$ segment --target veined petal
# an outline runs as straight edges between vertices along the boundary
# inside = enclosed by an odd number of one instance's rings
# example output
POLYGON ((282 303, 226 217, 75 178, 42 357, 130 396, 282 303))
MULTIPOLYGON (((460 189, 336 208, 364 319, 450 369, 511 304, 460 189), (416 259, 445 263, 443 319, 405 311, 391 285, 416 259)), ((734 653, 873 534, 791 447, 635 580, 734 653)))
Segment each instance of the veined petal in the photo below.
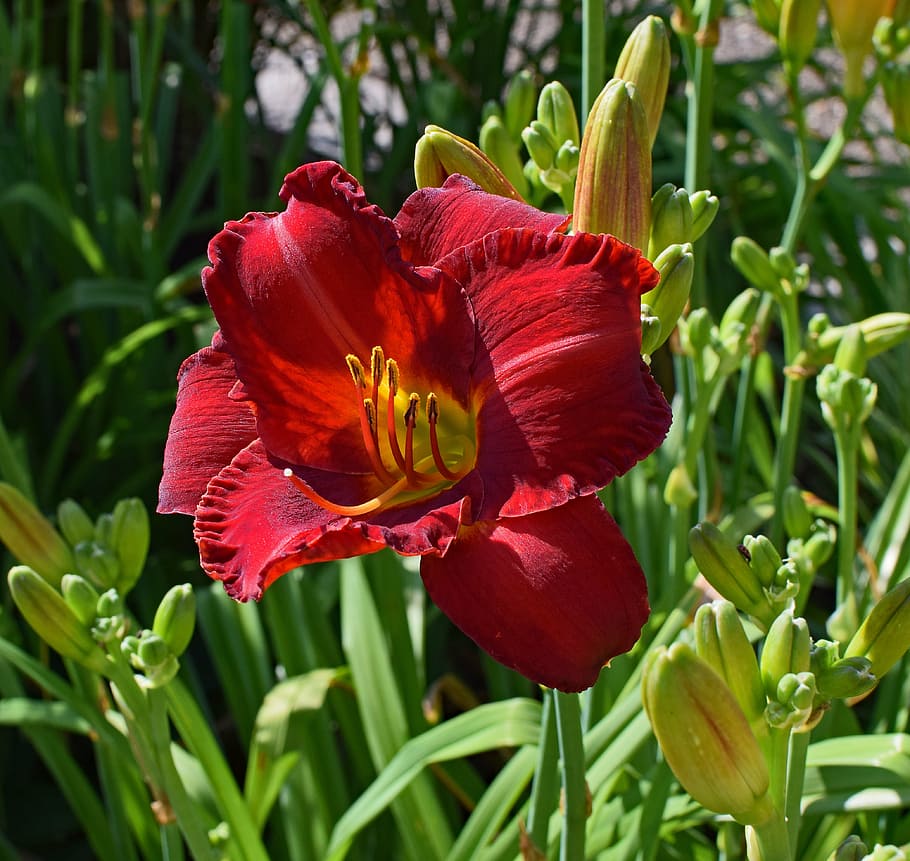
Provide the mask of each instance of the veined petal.
POLYGON ((279 214, 252 214, 229 224, 208 246, 212 267, 202 272, 206 291, 243 385, 240 394, 255 403, 258 431, 270 452, 293 463, 350 472, 370 472, 370 462, 362 445, 356 393, 344 357, 352 353, 368 364, 372 347, 379 346, 399 363, 404 387, 417 375, 422 380, 447 380, 452 398, 467 401, 467 367, 473 352, 473 324, 469 304, 458 286, 435 270, 419 270, 401 261, 394 224, 376 207, 368 204, 358 183, 337 164, 325 162, 304 166, 288 176, 280 193, 288 208, 279 214))
POLYGON ((401 235, 400 245, 402 256, 414 265, 430 265, 451 252, 495 230, 506 228, 531 228, 543 233, 564 232, 570 221, 570 216, 546 213, 521 202, 485 192, 472 181, 461 175, 453 175, 446 180, 442 187, 421 189, 408 196, 394 222, 401 235))
MULTIPOLYGON (((412 506, 385 511, 373 517, 353 519, 336 515, 308 500, 284 475, 284 463, 272 463, 261 441, 256 439, 211 480, 196 510, 194 532, 203 569, 212 577, 223 582, 229 595, 238 600, 259 599, 266 588, 285 572, 302 565, 374 552, 388 546, 405 555, 446 552, 461 524, 469 519, 470 501, 456 488, 412 506)), ((322 474, 321 489, 337 494, 336 499, 344 503, 357 498, 359 476, 322 474)), ((317 471, 302 471, 305 480, 317 471)))
POLYGON ((644 576, 630 548, 612 519, 594 495, 573 500, 562 506, 528 516, 484 522, 463 529, 444 557, 426 556, 421 561, 421 575, 432 599, 468 636, 500 662, 545 685, 567 691, 581 691, 594 683, 604 663, 634 646, 649 612, 644 576))
POLYGON ((484 483, 484 502, 476 520, 533 513, 599 489, 653 451, 663 439, 671 422, 669 406, 641 359, 640 294, 654 285, 657 274, 639 252, 610 236, 583 234, 567 236, 522 230, 497 231, 441 260, 437 265, 462 283, 475 309, 479 342, 472 374, 473 401, 477 413, 477 469, 484 483))
POLYGON ((221 334, 216 332, 211 346, 203 349, 186 359, 179 370, 176 409, 171 421, 165 449, 163 475, 159 490, 158 512, 192 514, 210 479, 229 463, 236 454, 256 438, 255 418, 248 405, 229 398, 229 394, 237 380, 233 359, 225 350, 221 334))

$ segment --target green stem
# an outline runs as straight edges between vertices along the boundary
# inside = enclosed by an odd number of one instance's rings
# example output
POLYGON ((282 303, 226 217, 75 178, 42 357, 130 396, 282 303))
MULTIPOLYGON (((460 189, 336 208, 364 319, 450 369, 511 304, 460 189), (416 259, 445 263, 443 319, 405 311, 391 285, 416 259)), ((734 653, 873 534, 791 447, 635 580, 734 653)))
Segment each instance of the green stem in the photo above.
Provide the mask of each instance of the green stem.
POLYGON ((747 830, 747 856, 750 861, 788 861, 792 858, 786 824, 781 817, 775 815, 767 822, 759 826, 750 826, 747 830))
POLYGON ((801 820, 801 804, 805 775, 807 756, 811 733, 810 731, 791 733, 790 739, 787 772, 787 783, 785 813, 785 818, 789 836, 789 845, 796 848, 801 820))
POLYGON ((537 762, 534 775, 528 812, 527 823, 528 836, 535 847, 544 853, 548 844, 548 829, 550 817, 556 805, 558 794, 557 764, 558 750, 555 730, 554 709, 554 697, 545 696, 543 701, 537 762))
POLYGON ((853 566, 856 551, 857 513, 858 450, 860 439, 859 433, 861 426, 854 416, 841 416, 838 420, 834 433, 837 460, 839 529, 837 544, 838 548, 836 587, 836 599, 838 608, 847 602, 855 600, 853 566))
POLYGON ((560 861, 584 861, 585 855, 586 823, 588 812, 588 798, 585 777, 584 752, 581 728, 581 712, 578 694, 553 691, 562 775, 564 819, 560 847, 560 861))
POLYGON ((581 115, 583 124, 597 96, 605 82, 605 66, 604 3, 600 0, 583 0, 582 5, 582 96, 581 115))

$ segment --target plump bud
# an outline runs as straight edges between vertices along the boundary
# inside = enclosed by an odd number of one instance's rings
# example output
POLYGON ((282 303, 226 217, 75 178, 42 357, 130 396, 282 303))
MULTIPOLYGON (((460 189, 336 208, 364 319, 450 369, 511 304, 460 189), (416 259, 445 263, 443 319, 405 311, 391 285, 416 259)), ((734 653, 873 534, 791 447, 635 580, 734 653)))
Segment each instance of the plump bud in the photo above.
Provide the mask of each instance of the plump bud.
POLYGON ((585 129, 579 157, 579 165, 574 202, 574 227, 577 232, 609 233, 638 249, 646 250, 650 231, 651 165, 650 143, 646 116, 635 86, 614 78, 605 86, 592 107, 585 129))
POLYGON ((733 604, 725 600, 718 600, 698 607, 693 624, 696 652, 726 683, 753 729, 764 729, 762 722, 766 700, 755 652, 746 635, 739 616, 733 604))
POLYGON ((526 197, 528 192, 527 183, 523 172, 524 168, 516 145, 507 131, 502 119, 497 116, 490 116, 482 125, 479 138, 480 148, 503 173, 509 181, 522 197, 526 197))
POLYGON ((867 378, 857 376, 832 364, 824 367, 819 374, 815 384, 823 416, 831 428, 836 430, 845 424, 865 422, 871 413, 877 398, 877 385, 867 378))
POLYGON ((139 639, 134 652, 130 657, 132 665, 144 675, 136 680, 144 687, 152 689, 163 686, 175 677, 179 669, 179 663, 166 642, 159 636, 153 632, 145 631, 139 639))
POLYGON ((679 643, 652 653, 645 667, 642 692, 644 705, 656 737, 672 770, 688 793, 701 805, 718 813, 730 815, 742 824, 760 824, 769 818, 773 809, 768 797, 769 777, 767 766, 745 715, 721 677, 685 644, 679 643))
POLYGON ((75 501, 71 499, 66 499, 58 505, 57 514, 57 521, 61 531, 69 544, 73 546, 85 541, 91 541, 94 536, 94 524, 83 508, 75 501))
POLYGON ((522 200, 521 196, 497 166, 474 144, 435 125, 428 125, 415 148, 415 176, 417 188, 440 187, 450 175, 459 174, 466 176, 487 192, 512 199, 522 200))
POLYGON ((903 656, 910 646, 910 579, 905 579, 887 593, 882 598, 873 608, 851 640, 845 651, 845 657, 861 656, 866 658, 871 662, 870 671, 879 679, 903 656))
POLYGON ((867 361, 864 335, 858 326, 849 326, 836 350, 833 364, 840 369, 859 377, 865 373, 867 361))
POLYGON ((748 535, 743 538, 743 544, 749 555, 749 565, 754 573, 765 588, 770 588, 774 582, 779 568, 782 564, 782 558, 770 540, 764 535, 754 536, 748 535))
MULTIPOLYGON (((735 297, 729 304, 722 317, 718 328, 721 341, 726 341, 732 337, 737 341, 750 331, 755 322, 760 302, 760 295, 758 291, 751 288, 747 288, 735 297)), ((739 353, 739 347, 733 348, 739 353)))
POLYGON ((818 27, 818 18, 822 0, 782 0, 780 9, 779 36, 778 40, 782 56, 793 72, 797 72, 802 68, 814 49, 818 27))
POLYGON ((654 265, 661 276, 657 286, 642 296, 642 303, 650 306, 652 314, 660 320, 659 336, 655 343, 649 344, 650 349, 645 350, 643 345, 643 352, 650 354, 663 344, 673 331, 688 301, 694 274, 694 256, 691 244, 673 245, 665 249, 654 261, 654 265))
POLYGON ((715 327, 709 310, 703 307, 699 307, 692 310, 685 321, 685 339, 688 346, 687 354, 694 355, 703 351, 710 345, 715 327))
POLYGON ((143 502, 138 497, 117 501, 113 513, 111 544, 119 562, 120 572, 116 585, 121 595, 125 596, 133 587, 141 574, 145 564, 150 542, 150 528, 148 514, 143 502))
POLYGON ((863 63, 872 46, 872 37, 878 20, 888 14, 889 9, 893 4, 893 0, 827 0, 830 24, 837 44, 844 55, 846 65, 844 87, 844 96, 849 99, 861 98, 865 93, 867 87, 863 72, 863 63))
POLYGON ((641 308, 642 341, 641 348, 642 355, 647 357, 663 343, 662 331, 659 317, 653 314, 653 310, 649 305, 643 304, 641 308))
POLYGON ((693 503, 698 497, 697 491, 684 463, 679 463, 671 470, 664 488, 663 498, 666 504, 674 507, 685 508, 693 503))
POLYGON ((0 482, 0 539, 15 559, 31 568, 51 584, 58 585, 65 573, 73 570, 74 565, 71 551, 62 537, 34 505, 13 485, 0 482))
POLYGON ((770 627, 761 652, 760 666, 765 692, 772 701, 778 699, 778 687, 781 680, 786 674, 808 673, 810 669, 810 651, 811 641, 806 621, 801 617, 794 617, 792 609, 788 609, 780 613, 770 627))
POLYGON ((689 546, 698 569, 713 587, 740 610, 750 614, 765 631, 775 615, 760 582, 736 543, 726 536, 715 526, 707 521, 695 526, 689 533, 689 546))
POLYGON ((556 143, 557 148, 568 140, 578 146, 580 137, 578 120, 573 101, 567 89, 560 82, 550 82, 542 88, 538 101, 537 110, 537 120, 547 127, 556 143))
POLYGON ((712 223, 719 209, 719 199, 706 189, 692 193, 689 198, 693 216, 692 232, 688 240, 694 242, 701 237, 712 223))
POLYGON ((106 588, 114 586, 120 573, 120 566, 116 554, 110 549, 94 541, 80 543, 74 548, 75 562, 75 567, 79 574, 101 588, 106 588))
POLYGON ((769 255, 751 238, 744 236, 734 238, 731 248, 731 257, 732 261, 741 274, 752 284, 760 290, 776 295, 780 295, 781 291, 780 279, 770 262, 769 255))
POLYGON ((834 525, 817 518, 813 523, 812 530, 809 537, 803 544, 801 554, 811 563, 813 571, 817 571, 832 555, 836 541, 836 529, 834 525))
POLYGON ((694 216, 689 196, 685 189, 678 189, 671 183, 666 183, 655 192, 651 200, 651 226, 647 257, 652 261, 665 249, 672 245, 690 242, 693 231, 694 216))
POLYGON ((8 582, 13 599, 26 621, 47 644, 64 657, 72 659, 97 672, 103 672, 106 665, 106 657, 84 625, 59 593, 31 568, 27 566, 15 566, 9 571, 8 582))
POLYGON ((623 47, 614 72, 614 77, 635 84, 644 107, 649 133, 650 147, 654 144, 662 114, 668 87, 671 59, 669 39, 665 24, 659 17, 650 15, 635 27, 623 47))
POLYGON ((851 328, 858 327, 863 335, 866 359, 869 359, 903 343, 910 335, 910 314, 902 312, 886 312, 866 318, 859 322, 843 326, 818 326, 806 354, 801 354, 798 359, 806 359, 816 365, 823 365, 833 361, 837 349, 851 328))
POLYGON ((788 535, 793 538, 804 539, 808 538, 811 532, 813 520, 807 504, 801 492, 797 486, 789 485, 784 492, 782 500, 782 516, 784 527, 788 535))
POLYGON ((526 127, 533 117, 537 98, 537 88, 534 81, 534 76, 528 69, 520 71, 512 77, 507 86, 504 103, 504 125, 514 145, 520 143, 522 130, 526 127))
POLYGON ((768 724, 773 728, 802 730, 811 728, 815 702, 817 693, 815 679, 810 671, 799 673, 785 673, 778 682, 775 694, 769 701, 765 716, 768 724))
POLYGON ((173 587, 168 591, 157 608, 152 628, 153 632, 166 642, 171 652, 178 657, 186 650, 192 638, 195 622, 195 597, 191 584, 182 584, 173 587))
POLYGON ((839 658, 839 643, 826 640, 819 640, 812 644, 810 656, 811 670, 815 678, 819 696, 825 701, 836 699, 846 699, 861 696, 874 688, 878 681, 877 677, 870 671, 871 663, 867 658, 859 656, 839 658))
POLYGON ((83 624, 89 627, 95 621, 97 604, 99 597, 98 593, 87 580, 77 574, 66 574, 62 579, 61 587, 64 600, 83 624))
POLYGON ((864 861, 867 855, 867 848, 863 841, 856 835, 851 835, 839 845, 837 849, 828 857, 827 861, 864 861))
POLYGON ((551 130, 544 124, 538 120, 534 120, 522 131, 522 139, 534 163, 541 172, 549 170, 554 166, 556 155, 559 145, 551 130))

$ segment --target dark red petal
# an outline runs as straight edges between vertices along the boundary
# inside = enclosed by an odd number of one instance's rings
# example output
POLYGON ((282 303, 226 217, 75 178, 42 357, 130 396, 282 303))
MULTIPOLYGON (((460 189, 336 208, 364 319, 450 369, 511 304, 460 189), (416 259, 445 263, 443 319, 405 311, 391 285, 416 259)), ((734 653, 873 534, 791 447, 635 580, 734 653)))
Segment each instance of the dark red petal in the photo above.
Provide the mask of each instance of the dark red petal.
POLYGON ((584 234, 573 236, 547 235, 522 230, 496 232, 442 260, 438 265, 461 282, 474 305, 478 330, 478 353, 472 373, 477 420, 478 469, 484 483, 484 503, 477 520, 533 513, 599 489, 653 451, 662 441, 671 422, 670 408, 640 357, 640 294, 654 285, 657 273, 638 251, 609 236, 584 234))
POLYGON ((454 175, 449 177, 441 188, 423 188, 414 193, 406 200, 394 221, 401 235, 400 245, 402 256, 415 265, 429 265, 451 252, 497 229, 515 227, 531 228, 544 233, 565 231, 569 223, 570 216, 546 213, 520 202, 488 193, 464 176, 454 175))
POLYGON ((229 398, 229 393, 237 381, 233 360, 224 349, 220 334, 216 333, 211 346, 203 349, 185 360, 179 371, 176 409, 171 421, 165 449, 163 475, 159 490, 158 512, 192 514, 210 479, 229 463, 236 454, 256 438, 255 419, 248 405, 229 398))
MULTIPOLYGON (((370 518, 354 520, 330 513, 304 497, 283 474, 283 463, 272 464, 260 440, 254 442, 236 456, 230 465, 212 479, 196 510, 195 535, 203 568, 211 577, 224 582, 227 593, 238 600, 259 599, 263 591, 282 574, 300 565, 374 552, 387 546, 407 555, 445 552, 463 522, 468 521, 470 506, 463 489, 451 488, 447 493, 408 507, 387 511, 370 518)), ((358 476, 321 475, 320 490, 334 494, 332 501, 348 505, 358 500, 358 476)), ((312 478, 316 471, 303 471, 303 476, 312 478)))
POLYGON ((368 204, 358 183, 338 165, 326 162, 306 165, 287 177, 281 193, 288 207, 282 214, 251 214, 239 222, 231 222, 208 246, 213 266, 202 273, 206 291, 244 386, 240 394, 255 402, 260 435, 271 453, 294 463, 350 472, 368 472, 370 465, 361 440, 357 397, 344 357, 353 352, 369 368, 370 350, 377 344, 400 365, 402 386, 418 391, 417 384, 446 380, 451 395, 464 403, 468 385, 467 367, 473 352, 473 325, 469 305, 459 287, 435 270, 417 271, 400 260, 395 227, 377 208, 368 204))
POLYGON ((463 529, 444 557, 425 556, 420 570, 429 595, 445 614, 494 658, 540 684, 566 691, 580 691, 594 684, 604 663, 634 646, 649 612, 644 576, 627 542, 596 496, 586 496, 554 509, 527 516, 480 523, 463 529))

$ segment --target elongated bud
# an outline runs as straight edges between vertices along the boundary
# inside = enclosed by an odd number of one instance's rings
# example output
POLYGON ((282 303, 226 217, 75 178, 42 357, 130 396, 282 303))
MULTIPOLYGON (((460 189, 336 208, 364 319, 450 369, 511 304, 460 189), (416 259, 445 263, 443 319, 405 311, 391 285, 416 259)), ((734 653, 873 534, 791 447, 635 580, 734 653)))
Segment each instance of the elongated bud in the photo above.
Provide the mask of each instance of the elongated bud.
POLYGON ((693 216, 692 232, 688 240, 694 242, 701 237, 712 223, 719 209, 719 199, 708 190, 703 190, 690 194, 689 198, 693 216))
POLYGON ((522 200, 520 195, 497 166, 474 144, 435 125, 428 125, 415 150, 415 175, 417 188, 441 186, 449 175, 458 174, 466 176, 487 192, 516 200, 522 200))
POLYGON ((734 239, 731 248, 731 260, 743 276, 752 284, 759 289, 777 296, 781 295, 781 288, 780 279, 770 262, 769 255, 755 241, 748 237, 741 236, 734 239))
POLYGON ((110 549, 94 541, 79 543, 74 549, 75 561, 75 566, 78 573, 96 585, 102 588, 108 588, 114 586, 120 573, 120 566, 116 554, 110 549))
POLYGON ((793 538, 804 539, 808 538, 811 532, 813 520, 807 504, 799 488, 793 485, 789 485, 784 492, 782 500, 782 515, 784 527, 788 535, 793 538))
POLYGON ((870 671, 879 679, 903 656, 910 646, 910 579, 905 579, 887 593, 882 598, 872 609, 851 640, 845 651, 845 657, 861 656, 866 658, 871 662, 870 671))
POLYGON ((910 69, 893 63, 888 63, 882 71, 882 81, 885 100, 892 117, 894 132, 897 139, 906 144, 910 144, 910 69))
POLYGON ((520 71, 512 77, 507 86, 504 103, 504 125, 513 143, 517 144, 521 142, 521 133, 533 117, 537 98, 537 90, 532 73, 526 69, 520 71))
POLYGON ((872 48, 872 37, 878 20, 887 14, 889 9, 893 4, 893 0, 827 0, 830 24, 837 44, 844 55, 846 66, 844 88, 844 94, 847 99, 853 99, 861 97, 865 94, 867 86, 863 73, 863 61, 872 48))
POLYGON ((547 127, 556 143, 557 148, 568 140, 577 145, 580 139, 579 126, 573 101, 567 89, 560 82, 550 82, 542 88, 538 101, 537 110, 537 120, 547 127))
POLYGON ((168 646, 173 654, 178 657, 186 650, 192 638, 195 622, 195 597, 191 584, 181 584, 173 587, 167 592, 159 605, 155 615, 152 629, 168 646))
POLYGON ((644 353, 650 354, 663 344, 673 331, 688 301, 694 274, 694 256, 691 244, 673 245, 665 249, 654 261, 655 267, 660 274, 660 280, 657 286, 642 296, 642 303, 650 306, 652 314, 660 320, 660 331, 655 343, 649 343, 646 351, 644 342, 642 349, 644 353))
POLYGON ((479 140, 481 149, 503 173, 516 190, 523 197, 527 197, 527 183, 523 171, 524 167, 519 155, 517 147, 511 138, 502 120, 496 116, 490 116, 481 127, 479 140))
POLYGON ((818 18, 821 6, 821 0, 782 0, 780 10, 779 33, 779 44, 782 56, 793 72, 797 72, 802 68, 814 49, 818 27, 818 18))
POLYGON ((749 614, 766 630, 774 617, 774 612, 758 578, 735 542, 726 536, 715 526, 708 521, 695 526, 689 533, 689 546, 699 570, 712 586, 739 609, 749 614))
POLYGON ((82 624, 90 628, 96 617, 96 610, 99 597, 98 593, 87 580, 77 574, 65 574, 61 584, 63 598, 82 624))
POLYGON ((665 339, 662 336, 662 332, 660 320, 653 312, 649 305, 643 304, 641 308, 642 341, 641 348, 641 352, 643 356, 647 357, 662 344, 665 339))
POLYGON ((766 693, 770 699, 777 699, 778 686, 782 677, 787 674, 798 674, 810 671, 810 649, 811 641, 806 621, 801 617, 794 617, 792 609, 788 609, 779 614, 770 627, 762 649, 760 664, 762 679, 766 693))
POLYGON ((867 359, 874 357, 904 342, 910 335, 910 314, 902 312, 887 312, 867 317, 860 322, 842 326, 829 326, 821 329, 811 352, 811 358, 816 364, 821 365, 832 362, 839 345, 852 327, 857 327, 862 331, 867 359))
POLYGON ((765 588, 770 588, 774 582, 778 570, 782 564, 782 558, 770 540, 764 535, 754 536, 748 535, 743 538, 743 544, 749 556, 749 565, 756 576, 765 588))
POLYGON ((748 334, 755 322, 760 302, 760 293, 752 288, 748 288, 739 294, 730 302, 721 319, 719 326, 719 336, 722 341, 726 341, 732 337, 738 341, 743 334, 748 334))
POLYGON ((844 699, 860 696, 872 690, 879 680, 871 671, 871 662, 865 657, 858 656, 839 658, 839 644, 828 640, 819 640, 812 644, 810 656, 811 670, 815 677, 819 696, 826 700, 839 698, 844 699))
POLYGON ((650 231, 651 161, 650 146, 646 116, 634 85, 614 78, 607 84, 594 103, 587 122, 581 147, 574 203, 574 226, 576 231, 611 234, 638 249, 646 250, 650 231))
POLYGON ((552 132, 547 126, 538 120, 534 120, 522 131, 522 139, 534 163, 541 172, 551 169, 554 165, 559 144, 552 132))
POLYGON ((150 528, 147 510, 141 500, 136 497, 118 501, 113 512, 111 547, 115 551, 121 571, 115 585, 122 596, 126 596, 135 584, 141 574, 145 564, 150 542, 150 528))
POLYGON ((677 643, 667 649, 659 649, 650 656, 644 670, 642 691, 644 705, 656 737, 672 770, 688 793, 701 805, 718 813, 730 815, 742 824, 760 824, 769 818, 773 806, 768 798, 769 776, 767 766, 745 715, 721 677, 685 644, 677 643))
POLYGON ((57 591, 28 566, 15 566, 9 571, 8 582, 13 599, 26 621, 47 644, 64 657, 70 658, 97 672, 103 672, 106 665, 106 657, 85 626, 57 591))
POLYGON ((766 700, 755 652, 746 635, 738 614, 733 604, 725 600, 718 600, 699 607, 694 620, 695 647, 697 655, 708 663, 726 683, 753 729, 764 729, 762 723, 766 700))
POLYGON ((67 542, 74 547, 81 542, 93 540, 94 535, 94 524, 83 508, 75 500, 67 499, 58 504, 57 515, 57 521, 61 531, 67 542))
POLYGON ((685 189, 678 189, 670 183, 666 183, 653 194, 651 202, 651 221, 650 236, 647 257, 652 261, 665 249, 672 245, 690 242, 693 231, 694 218, 689 196, 685 189))
POLYGON ((635 27, 623 47, 614 72, 614 77, 635 84, 645 110, 649 132, 649 143, 653 147, 663 110, 668 87, 671 59, 669 39, 665 24, 658 16, 647 17, 635 27))
POLYGON ((854 325, 848 327, 836 351, 833 364, 840 369, 859 377, 864 375, 866 368, 866 355, 865 338, 860 328, 854 325))
POLYGON ((65 541, 38 509, 13 485, 0 482, 0 539, 19 562, 28 566, 55 586, 59 584, 64 574, 74 569, 72 553, 65 541))

